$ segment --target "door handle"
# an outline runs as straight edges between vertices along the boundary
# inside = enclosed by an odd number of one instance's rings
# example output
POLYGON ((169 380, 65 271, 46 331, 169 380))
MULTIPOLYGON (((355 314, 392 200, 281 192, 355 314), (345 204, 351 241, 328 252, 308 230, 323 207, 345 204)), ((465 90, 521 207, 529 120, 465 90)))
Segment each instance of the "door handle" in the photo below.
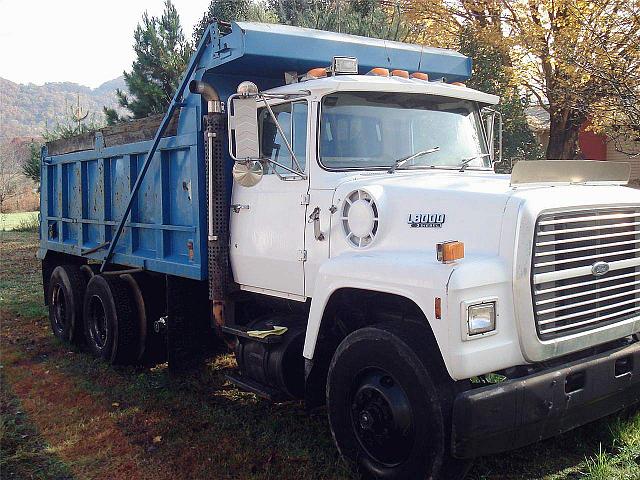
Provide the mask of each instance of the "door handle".
POLYGON ((315 208, 309 217, 309 223, 314 223, 314 234, 315 238, 319 241, 323 241, 325 238, 324 234, 320 231, 320 207, 315 207, 315 208))
POLYGON ((245 204, 234 204, 230 205, 231 209, 236 213, 238 213, 243 209, 249 210, 250 208, 250 206, 245 204))

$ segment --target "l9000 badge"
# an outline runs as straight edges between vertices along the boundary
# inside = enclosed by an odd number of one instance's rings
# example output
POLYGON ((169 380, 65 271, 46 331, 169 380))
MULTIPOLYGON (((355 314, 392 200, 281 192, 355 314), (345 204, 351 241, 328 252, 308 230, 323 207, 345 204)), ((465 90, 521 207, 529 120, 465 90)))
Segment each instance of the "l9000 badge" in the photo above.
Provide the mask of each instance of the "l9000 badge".
POLYGON ((437 213, 428 213, 424 214, 409 214, 408 223, 411 228, 441 228, 445 220, 445 214, 437 213))

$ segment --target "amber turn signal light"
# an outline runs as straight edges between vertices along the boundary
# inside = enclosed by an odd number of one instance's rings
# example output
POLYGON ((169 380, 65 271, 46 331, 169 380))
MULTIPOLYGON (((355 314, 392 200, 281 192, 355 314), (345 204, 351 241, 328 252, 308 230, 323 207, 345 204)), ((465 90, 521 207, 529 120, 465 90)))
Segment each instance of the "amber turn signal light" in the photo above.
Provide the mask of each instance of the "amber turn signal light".
POLYGON ((369 75, 379 76, 388 77, 389 75, 389 71, 387 68, 377 67, 372 69, 366 74, 369 75))
POLYGON ((443 263, 448 263, 464 258, 464 244, 459 241, 447 241, 436 244, 437 256, 437 260, 443 263))
POLYGON ((314 68, 308 71, 307 73, 307 77, 313 79, 323 78, 327 77, 327 73, 326 68, 318 67, 320 68, 314 68))
POLYGON ((407 79, 409 78, 409 73, 407 72, 409 71, 396 69, 391 71, 391 76, 404 78, 407 79))
POLYGON ((410 78, 415 79, 426 81, 430 80, 428 74, 421 72, 415 72, 410 75, 410 78))

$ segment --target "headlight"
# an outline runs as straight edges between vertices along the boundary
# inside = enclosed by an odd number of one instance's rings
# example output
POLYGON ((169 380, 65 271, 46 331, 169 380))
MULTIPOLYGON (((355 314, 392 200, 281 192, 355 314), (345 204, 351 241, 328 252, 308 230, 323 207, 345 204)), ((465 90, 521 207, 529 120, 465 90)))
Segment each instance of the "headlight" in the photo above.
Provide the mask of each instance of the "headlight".
POLYGON ((496 302, 487 302, 468 306, 467 313, 467 319, 468 335, 473 336, 483 334, 494 331, 496 328, 496 302))

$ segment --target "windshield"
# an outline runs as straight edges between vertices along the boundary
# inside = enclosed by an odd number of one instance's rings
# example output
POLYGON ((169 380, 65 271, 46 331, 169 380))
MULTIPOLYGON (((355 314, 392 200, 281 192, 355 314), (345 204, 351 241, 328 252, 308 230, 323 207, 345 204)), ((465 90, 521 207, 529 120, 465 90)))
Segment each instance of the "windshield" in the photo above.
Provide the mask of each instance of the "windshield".
POLYGON ((479 115, 475 103, 470 101, 431 95, 390 92, 340 92, 328 95, 323 99, 319 139, 319 154, 322 165, 330 169, 365 169, 390 168, 398 160, 426 150, 436 150, 426 155, 418 155, 401 165, 398 169, 425 168, 458 168, 466 163, 468 168, 490 168, 491 164, 481 130, 479 115))

